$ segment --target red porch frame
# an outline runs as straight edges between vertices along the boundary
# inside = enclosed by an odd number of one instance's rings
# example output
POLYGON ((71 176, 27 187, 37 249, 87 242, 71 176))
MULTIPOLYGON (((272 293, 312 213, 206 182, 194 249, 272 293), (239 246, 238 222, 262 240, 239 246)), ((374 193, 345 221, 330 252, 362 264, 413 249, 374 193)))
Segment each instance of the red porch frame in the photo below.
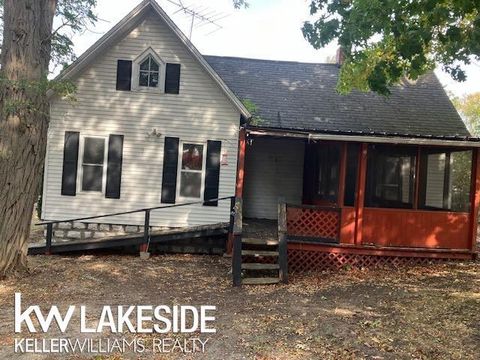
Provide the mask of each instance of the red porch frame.
MULTIPOLYGON (((413 180, 413 208, 406 209, 400 208, 391 208, 369 207, 365 206, 365 201, 367 177, 367 162, 370 142, 357 142, 360 146, 358 157, 358 167, 354 206, 344 206, 344 193, 347 168, 347 141, 341 142, 337 201, 336 205, 339 210, 339 219, 338 242, 333 244, 321 241, 313 242, 305 241, 303 245, 301 239, 289 244, 289 248, 294 249, 301 247, 310 251, 329 251, 333 248, 338 248, 341 252, 348 248, 350 252, 357 253, 360 248, 362 253, 367 253, 373 255, 386 254, 386 256, 409 256, 446 257, 471 258, 476 252, 477 217, 480 204, 480 162, 479 149, 474 147, 462 147, 458 150, 472 150, 472 160, 470 198, 470 212, 456 212, 444 210, 428 210, 419 208, 420 168, 420 156, 424 150, 435 148, 456 149, 449 144, 449 146, 414 144, 407 144, 411 147, 415 147, 415 176, 413 180)), ((298 209, 288 211, 290 217, 295 216, 298 225, 298 209)), ((325 212, 324 208, 318 207, 319 212, 325 212)), ((302 231, 311 235, 309 231, 302 231)), ((298 226, 295 232, 299 233, 298 226)), ((309 226, 307 221, 305 226, 309 226)))

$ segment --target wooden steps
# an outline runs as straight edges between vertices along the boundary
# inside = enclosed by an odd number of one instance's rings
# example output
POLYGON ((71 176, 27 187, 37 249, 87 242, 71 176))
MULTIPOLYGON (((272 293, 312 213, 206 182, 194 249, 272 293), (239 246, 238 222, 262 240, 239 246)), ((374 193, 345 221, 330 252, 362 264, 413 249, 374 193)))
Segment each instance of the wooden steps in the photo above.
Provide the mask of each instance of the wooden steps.
POLYGON ((269 239, 253 238, 242 238, 242 262, 241 266, 242 274, 242 284, 247 285, 265 285, 278 284, 280 281, 280 267, 278 261, 279 257, 278 244, 279 246, 278 240, 270 238, 269 239), (273 259, 274 263, 271 263, 273 259))

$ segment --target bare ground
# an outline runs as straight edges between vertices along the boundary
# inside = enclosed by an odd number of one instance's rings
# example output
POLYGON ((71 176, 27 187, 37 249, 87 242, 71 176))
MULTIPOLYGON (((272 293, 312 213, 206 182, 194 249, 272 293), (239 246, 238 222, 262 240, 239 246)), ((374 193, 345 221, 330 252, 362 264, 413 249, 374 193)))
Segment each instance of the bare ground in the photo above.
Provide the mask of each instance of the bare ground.
MULTIPOLYGON (((351 359, 355 358, 382 359, 478 359, 480 352, 480 263, 458 263, 411 269, 354 271, 303 275, 292 275, 290 285, 231 288, 229 272, 229 259, 220 257, 172 255, 154 257, 144 262, 137 257, 113 255, 101 256, 86 255, 82 256, 44 256, 30 257, 30 273, 0 281, 0 358, 36 359, 49 357, 13 354, 13 300, 15 292, 21 292, 24 304, 41 304, 45 310, 54 303, 64 310, 69 305, 87 305, 89 311, 98 313, 103 305, 213 304, 217 306, 216 333, 209 337, 205 354, 185 355, 177 353, 163 355, 126 353, 103 357, 76 354, 75 359, 171 358, 242 359, 351 359)), ((147 343, 152 335, 144 337, 147 343)))

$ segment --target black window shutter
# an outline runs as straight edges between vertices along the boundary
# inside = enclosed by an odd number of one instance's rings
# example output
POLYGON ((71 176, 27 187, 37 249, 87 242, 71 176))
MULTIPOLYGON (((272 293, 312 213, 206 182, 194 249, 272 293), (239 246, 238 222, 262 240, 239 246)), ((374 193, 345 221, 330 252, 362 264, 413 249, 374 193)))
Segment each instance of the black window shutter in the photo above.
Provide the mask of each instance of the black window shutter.
POLYGON ((179 94, 180 82, 180 64, 176 64, 168 63, 166 65, 165 88, 165 93, 175 94, 179 94))
POLYGON ((178 160, 179 142, 179 138, 171 137, 165 137, 163 168, 162 185, 161 202, 174 204, 176 196, 177 172, 178 160))
POLYGON ((122 166, 123 158, 123 143, 124 139, 123 135, 109 135, 108 153, 107 176, 106 183, 106 187, 105 198, 120 199, 121 187, 122 166))
POLYGON ((116 90, 130 91, 131 89, 132 66, 132 61, 126 60, 118 60, 117 63, 117 73, 116 90))
POLYGON ((77 175, 78 159, 79 137, 79 132, 65 132, 64 149, 63 163, 62 178, 62 182, 61 195, 74 196, 76 195, 76 185, 77 175))
MULTIPOLYGON (((206 174, 205 179, 205 184, 204 199, 205 201, 214 199, 218 199, 219 189, 220 168, 221 148, 221 141, 211 141, 209 140, 207 144, 206 174)), ((217 201, 213 202, 205 202, 204 205, 207 206, 218 206, 218 202, 217 201)))

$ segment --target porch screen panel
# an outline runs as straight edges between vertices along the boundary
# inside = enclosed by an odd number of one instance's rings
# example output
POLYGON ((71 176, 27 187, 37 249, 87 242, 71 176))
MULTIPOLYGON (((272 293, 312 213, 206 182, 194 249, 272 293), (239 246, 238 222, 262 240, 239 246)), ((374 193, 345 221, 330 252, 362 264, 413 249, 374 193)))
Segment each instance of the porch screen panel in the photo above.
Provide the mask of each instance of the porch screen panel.
POLYGON ((472 151, 456 151, 441 149, 424 149, 422 152, 420 166, 420 185, 419 204, 420 208, 431 210, 442 210, 462 212, 468 212, 470 204, 469 198, 470 196, 472 160, 472 151))
POLYGON ((320 200, 329 201, 335 203, 337 200, 338 192, 339 176, 340 146, 337 144, 332 144, 327 143, 318 145, 318 175, 317 198, 320 200))
POLYGON ((357 182, 359 157, 360 144, 356 143, 349 143, 347 147, 347 161, 345 182, 344 201, 344 206, 354 206, 355 202, 355 198, 357 182))
POLYGON ((369 150, 369 154, 367 166, 367 172, 365 202, 366 207, 395 208, 411 208, 413 207, 416 154, 416 148, 403 146, 370 145, 369 150))

